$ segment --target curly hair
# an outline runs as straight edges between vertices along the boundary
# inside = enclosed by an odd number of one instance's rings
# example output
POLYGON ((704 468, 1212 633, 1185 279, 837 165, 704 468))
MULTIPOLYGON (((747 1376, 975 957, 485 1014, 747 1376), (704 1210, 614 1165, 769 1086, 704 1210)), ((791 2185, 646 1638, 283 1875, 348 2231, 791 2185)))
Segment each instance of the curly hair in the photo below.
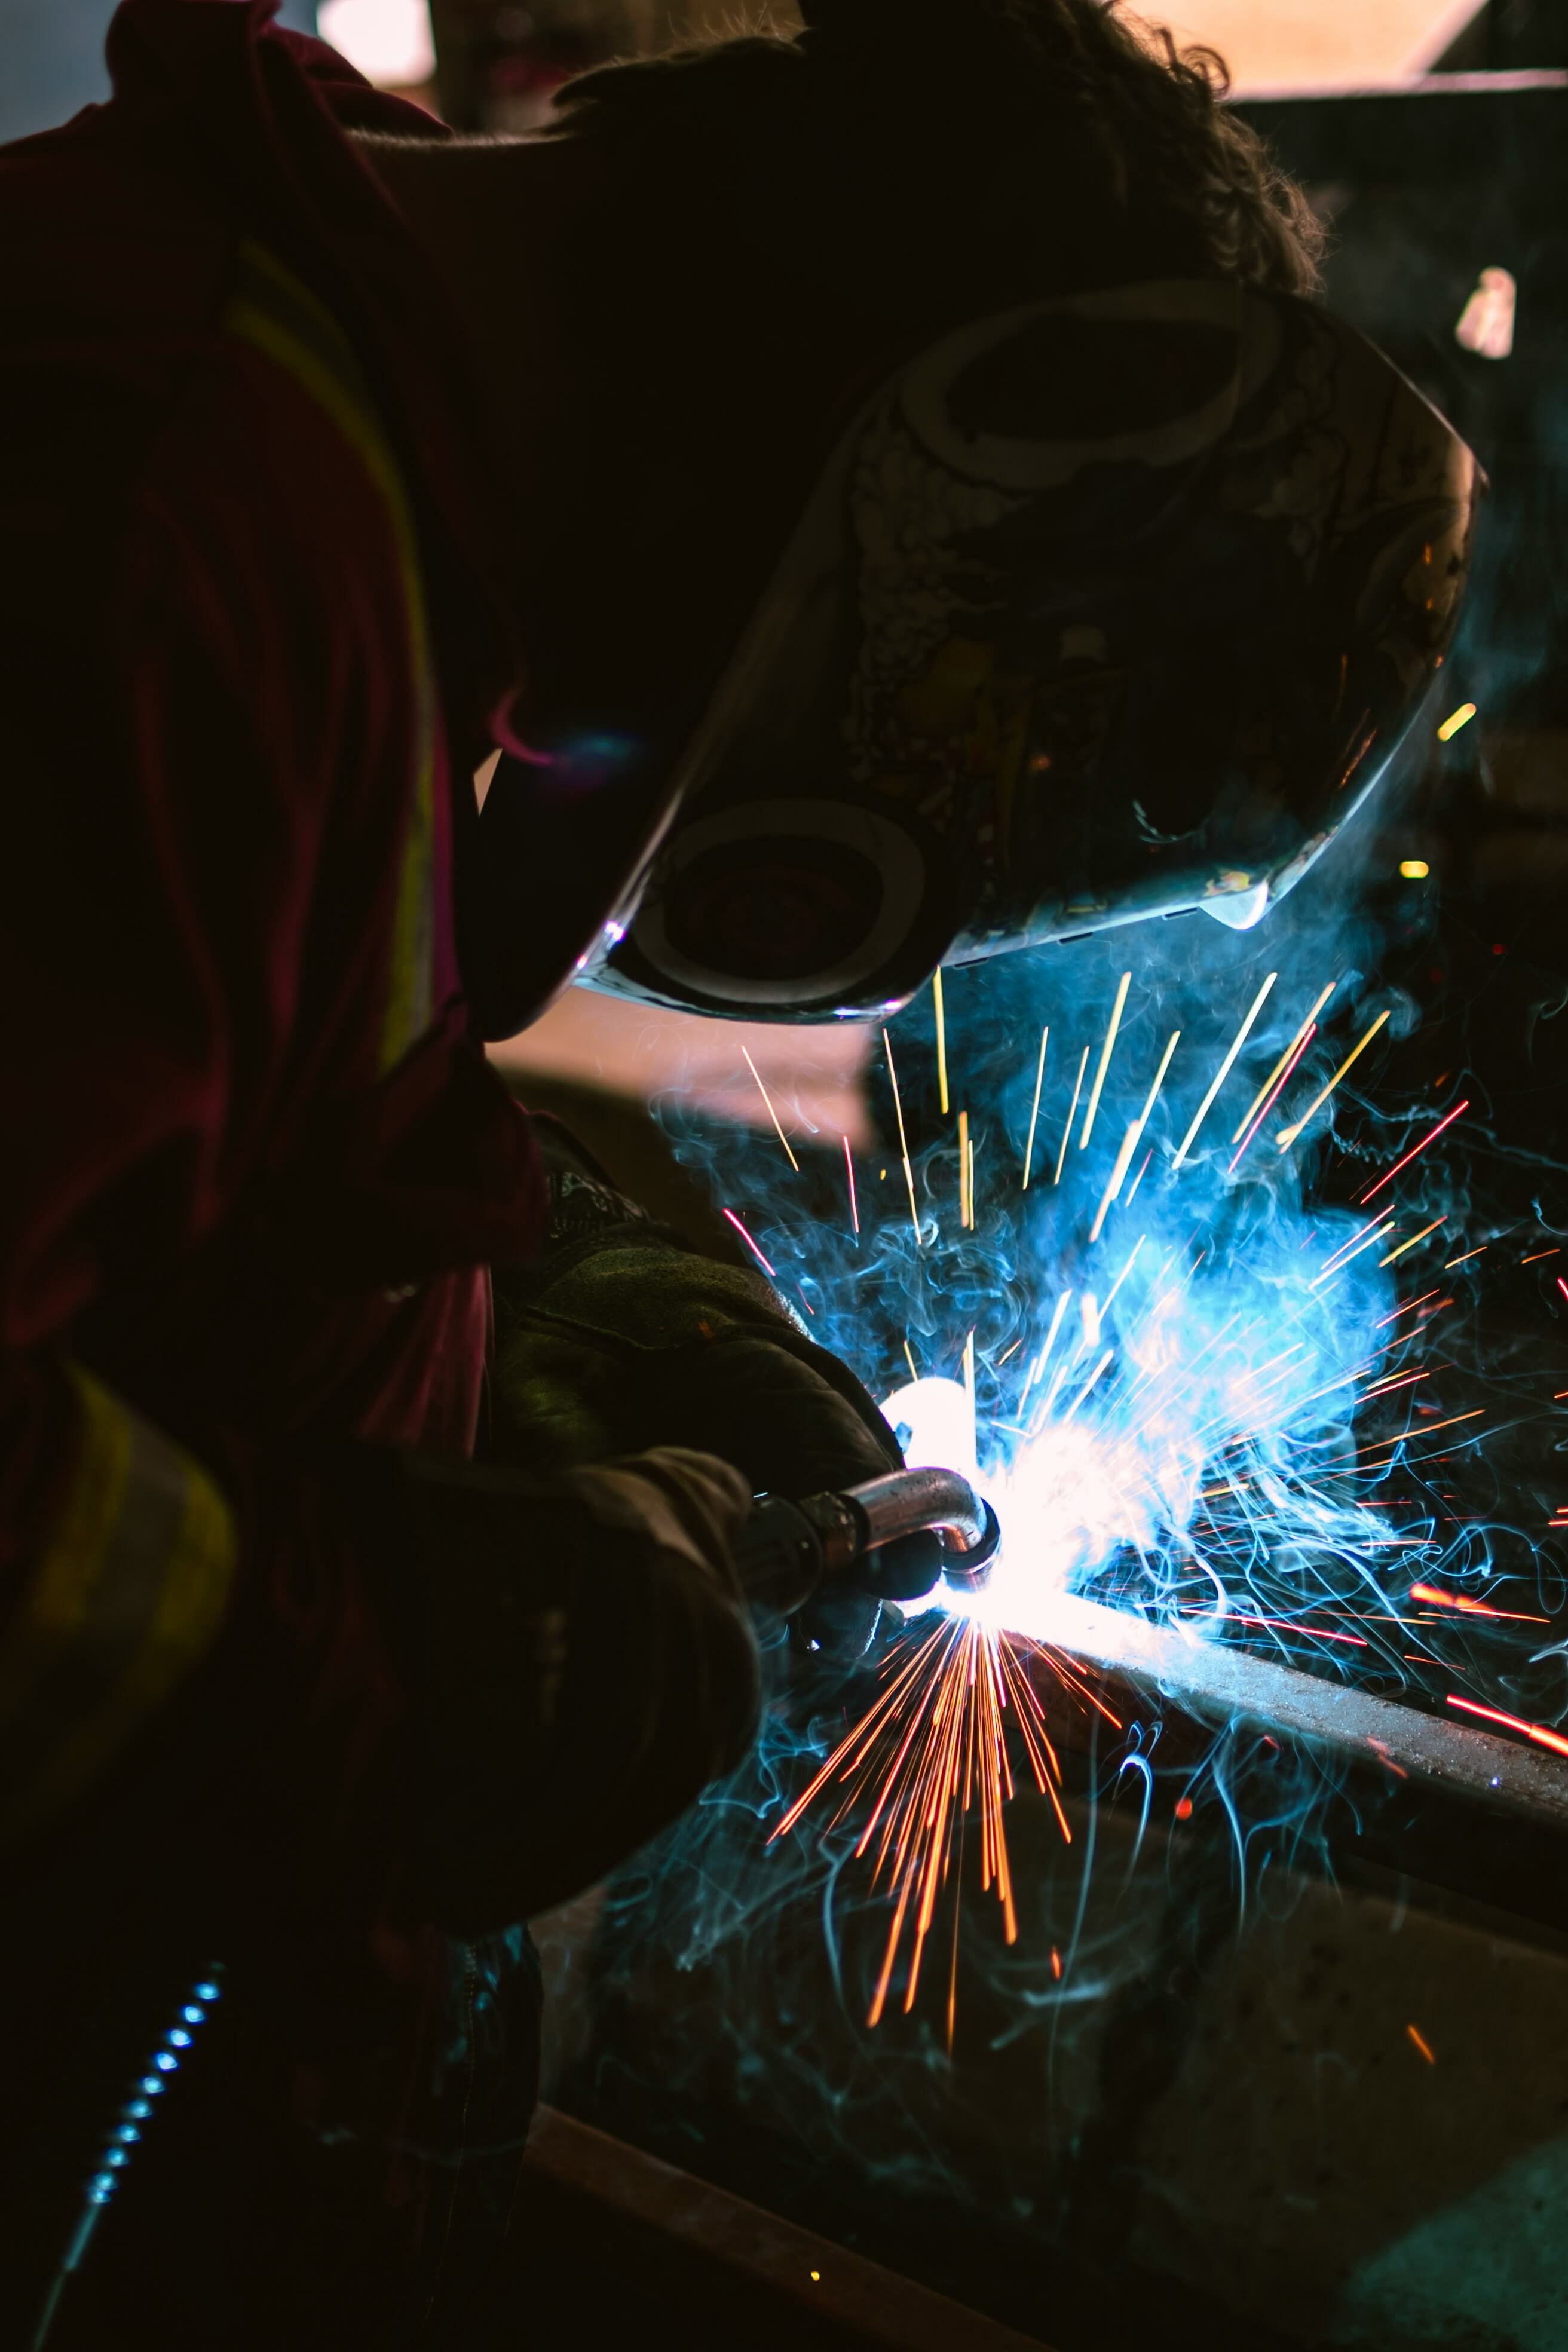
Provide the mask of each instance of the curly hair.
POLYGON ((760 30, 595 70, 566 87, 560 100, 560 135, 602 142, 624 200, 647 173, 680 201, 689 236, 720 260, 727 247, 754 283, 762 260, 892 321, 941 320, 1078 287, 1165 276, 1221 277, 1300 293, 1317 289, 1322 236, 1301 192, 1278 168, 1259 137, 1226 107, 1226 69, 1212 50, 1180 50, 1170 34, 1122 15, 1115 0, 800 0, 805 29, 794 39, 760 30))

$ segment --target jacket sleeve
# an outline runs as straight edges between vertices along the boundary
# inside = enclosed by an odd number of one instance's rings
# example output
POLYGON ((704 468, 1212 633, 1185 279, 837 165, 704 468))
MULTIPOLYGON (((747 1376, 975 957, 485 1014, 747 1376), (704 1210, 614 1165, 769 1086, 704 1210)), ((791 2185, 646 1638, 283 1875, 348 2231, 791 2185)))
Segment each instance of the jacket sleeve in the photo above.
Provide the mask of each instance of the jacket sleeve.
MULTIPOLYGON (((0 697, 11 767, 8 919, 0 928, 0 1054, 14 1103, 0 1191, 0 1829, 15 1835, 47 1828, 113 1778, 139 1738, 180 1737, 234 1792, 231 1840, 292 1867, 290 1846, 396 1853, 415 1815, 424 1822, 433 1904, 513 1918, 629 1851, 737 1752, 756 1703, 752 1638, 724 1563, 743 1483, 721 1468, 582 1474, 584 1482, 494 1494, 460 1461, 423 1483, 421 1555, 464 1601, 459 1622, 433 1616, 419 1641, 403 1638, 416 1572, 391 1573, 404 1531, 375 1517, 346 1444, 285 1459, 246 1429, 169 1426, 141 1394, 118 1393, 90 1336, 128 1293, 145 1297, 217 1232, 276 1148, 299 1056, 318 1049, 299 1014, 313 957, 344 954, 340 908, 317 904, 333 762, 308 758, 301 711, 256 684, 268 670, 187 533, 152 512, 122 530, 107 484, 68 478, 58 449, 28 490, 0 456, 0 509, 11 540, 0 575, 0 697), (487 1768, 451 1790, 447 1765, 474 1740, 487 1768), (545 1670, 559 1633, 566 1664, 545 1670)), ((349 736, 342 755, 363 798, 368 769, 349 736)))
MULTIPOLYGON (((7 778, 6 915, 0 928, 0 1056, 11 1107, 0 1186, 0 1825, 14 1834, 48 1817, 102 1773, 207 1653, 230 1607, 240 1558, 236 1513, 209 1465, 81 1360, 83 1328, 106 1298, 154 1282, 211 1232, 233 1197, 268 1107, 268 1081, 290 1049, 298 909, 310 889, 310 857, 288 855, 289 823, 210 632, 193 624, 176 550, 128 586, 105 532, 108 484, 89 478, 62 491, 57 447, 24 486, 1 467, 0 680, 7 778)), ((73 417, 70 375, 60 386, 60 434, 99 452, 112 436, 93 402, 73 417)))

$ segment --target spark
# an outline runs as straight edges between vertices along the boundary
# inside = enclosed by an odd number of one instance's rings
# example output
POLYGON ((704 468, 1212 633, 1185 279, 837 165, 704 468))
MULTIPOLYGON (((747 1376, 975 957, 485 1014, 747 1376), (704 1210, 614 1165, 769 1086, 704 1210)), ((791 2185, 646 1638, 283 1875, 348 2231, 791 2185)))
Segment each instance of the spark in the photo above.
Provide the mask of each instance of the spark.
POLYGON ((1374 1219, 1373 1231, 1363 1231, 1364 1237, 1358 1239, 1353 1247, 1348 1246, 1335 1255, 1313 1280, 1311 1286, 1314 1290, 1341 1272, 1363 1252, 1387 1238, 1396 1230, 1396 1221, 1392 1220, 1378 1227, 1374 1219))
POLYGON ((1363 1205, 1391 1181, 1440 1134, 1468 1108, 1469 1103, 1466 1097, 1384 1176, 1375 1181, 1361 1197, 1363 1205))
POLYGON ((1551 1619, 1523 1612, 1502 1611, 1465 1595, 1450 1594, 1426 1582, 1413 1584, 1409 1592, 1412 1600, 1465 1614, 1502 1621, 1544 1624, 1551 1623, 1551 1619))
POLYGON ((1470 1261, 1474 1256, 1484 1253, 1490 1244, 1481 1244, 1459 1257, 1446 1263, 1443 1270, 1447 1271, 1470 1261))
POLYGON ((1559 1247, 1553 1247, 1521 1260, 1519 1264, 1522 1266, 1562 1253, 1559 1247))
POLYGON ((1436 2066, 1436 2061, 1433 2050, 1418 2028, 1415 2023, 1407 2023, 1405 2030, 1407 2037, 1422 2057, 1429 2065, 1436 2066))
POLYGON ((1086 1149, 1089 1141, 1105 1079, 1110 1061, 1131 977, 1129 971, 1121 977, 1079 1140, 1079 1149, 1086 1149))
POLYGON ((1388 1266, 1447 1223, 1446 1218, 1440 1217, 1434 1220, 1416 1234, 1390 1252, 1388 1255, 1379 1261, 1380 1267, 1388 1266))
POLYGON ((1317 1034, 1315 1023, 1308 1026, 1292 1051, 1277 1083, 1264 1099, 1256 1118, 1247 1129, 1228 1166, 1227 1173, 1232 1173, 1288 1082, 1297 1065, 1317 1034))
POLYGON ((842 1137, 846 1163, 849 1202, 851 1210, 853 1231, 858 1237, 860 1231, 852 1152, 848 1137, 842 1137))
MULTIPOLYGON (((1052 1637, 1062 1594, 1081 1590, 1170 1623, 1194 1622, 1321 1672, 1420 1664, 1430 1696, 1465 1677, 1429 1649, 1400 1654, 1396 1641, 1437 1633, 1438 1647, 1549 1622, 1442 1587, 1462 1543, 1417 1470, 1484 1440, 1469 1424, 1490 1411, 1436 1393, 1455 1367, 1417 1361, 1418 1332, 1452 1301, 1436 1286, 1384 1312, 1402 1257, 1445 1230, 1436 1217, 1405 1239, 1388 1190, 1442 1126, 1367 1188, 1365 1220, 1330 1204, 1297 1223, 1295 1170, 1256 1171, 1280 1197, 1227 1196, 1218 1168, 1191 1232, 1164 1226, 1165 1203, 1192 1198, 1161 1187, 1135 1242, 1129 1205, 1155 1156, 1173 1173, 1194 1161, 1199 1139, 1279 984, 1268 973, 1209 1077, 1177 1152, 1148 1138, 1183 1033, 1153 1042, 1145 1095, 1134 1093, 1149 1009, 1129 1015, 1131 972, 1117 983, 1100 1046, 1082 1045, 1051 1181, 1063 1186, 1070 1145, 1088 1146, 1101 1108, 1121 1131, 1105 1187, 1053 1195, 1054 1298, 1016 1299, 1011 1285, 1048 1267, 1009 1263, 1009 1216, 1036 1224, 1026 1203, 995 1219, 995 1266, 976 1265, 978 1110, 955 1108, 961 1252, 951 1213, 920 1225, 910 1141, 888 1029, 883 1034, 912 1223, 929 1272, 960 1267, 942 1325, 921 1319, 923 1349, 952 1374, 921 1375, 906 1329, 901 1358, 948 1433, 936 1452, 916 1425, 922 1404, 883 1408, 911 1428, 910 1459, 969 1461, 1010 1536, 984 1594, 939 1593, 900 1638, 871 1706, 838 1741, 774 1832, 848 1827, 885 1914, 868 2001, 871 2023, 924 1995, 956 2031, 960 1885, 975 1864, 1011 1943, 1023 1919, 1005 1832, 1008 1801, 1032 1769, 1068 1834, 1050 1737, 1050 1696, 1110 1714, 1052 1637), (990 1346, 981 1299, 1006 1300, 1008 1328, 990 1346), (1086 1265, 1119 1202, 1122 1238, 1086 1265), (1233 1223, 1206 1225, 1205 1205, 1241 1213, 1233 1223), (975 1426, 982 1370, 986 1419, 975 1426)), ((1234 1137, 1233 1174, 1316 1045, 1331 980, 1271 1069, 1234 1137)), ((1040 1027, 1020 1190, 1043 1187, 1049 1149, 1040 1131, 1050 1024, 1040 1027)), ((1281 1141, 1300 1136, 1391 1016, 1382 1012, 1281 1141)), ((853 1224, 859 1234, 852 1150, 844 1139, 853 1224)), ((939 1075, 946 1081, 944 1017, 937 988, 939 1075)), ((889 1242, 902 1216, 884 1193, 889 1242)), ((1498 1716, 1524 1737, 1560 1737, 1498 1716)), ((812 1297, 836 1297, 826 1274, 812 1297)), ((1568 1505, 1552 1525, 1568 1535, 1568 1505)))
POLYGON ((727 1207, 721 1212, 740 1234, 770 1277, 776 1278, 775 1269, 766 1257, 738 1216, 727 1207))
POLYGON ((1073 1293, 1070 1287, 1063 1290, 1058 1299, 1047 1337, 1026 1381, 1020 1400, 1020 1408, 1030 1389, 1041 1376, 1057 1338, 1073 1293))
POLYGON ((1363 1394, 1366 1400, 1385 1396, 1407 1386, 1425 1381, 1431 1376, 1426 1370, 1387 1375, 1382 1380, 1368 1386, 1363 1394))
POLYGON ((908 1192, 910 1211, 917 1249, 923 1247, 921 1225, 916 1202, 913 1177, 895 1067, 888 1031, 884 1025, 882 1032, 885 1051, 895 1106, 902 1162, 908 1192))
POLYGON ((1247 1615, 1237 1612, 1228 1612, 1225 1622, 1251 1625, 1301 1634, 1314 1639, 1364 1648, 1370 1646, 1365 1638, 1312 1625, 1299 1620, 1247 1615))
POLYGON ((1047 1024, 1042 1030, 1038 1062, 1021 1189, 1026 1191, 1028 1187, 1046 1062, 1049 1031, 1047 1024))
POLYGON ((1142 1235, 1135 1244, 1100 1311, 1101 1321, 1131 1273, 1141 1253, 1147 1236, 1142 1235))
POLYGON ((1318 1111, 1329 1099, 1362 1054, 1390 1017, 1390 1008, 1385 1008, 1374 1020, 1362 1038, 1301 1117, 1283 1130, 1278 1139, 1279 1148, 1282 1152, 1289 1148, 1318 1111))
POLYGON ((1488 1721, 1500 1725, 1556 1753, 1568 1757, 1568 1738, 1544 1727, 1465 1699, 1454 1694, 1447 1694, 1446 1705, 1488 1721))
POLYGON ((1063 1420, 1070 1421, 1076 1414, 1080 1405, 1085 1402, 1114 1360, 1115 1350, 1108 1349, 1103 1353, 1088 1380, 1075 1396, 1063 1420))
POLYGON ((1380 1329, 1401 1318, 1436 1296, 1436 1287, 1405 1303, 1386 1317, 1374 1328, 1380 1329))
POLYGON ((1180 1171, 1207 1114, 1237 1057, 1279 975, 1272 972, 1267 975, 1252 1004, 1207 1089, 1173 1160, 1172 1175, 1180 1171))
POLYGON ((1178 1030, 1171 1034, 1142 1110, 1126 1130, 1108 1185, 1090 1231, 1089 1243, 1097 1242, 1109 1208, 1118 1197, 1133 1153, 1142 1137, 1161 1089, 1181 1034, 1178 1030))
MULTIPOLYGON (((1482 1415, 1488 1408, 1480 1407, 1419 1428, 1410 1428, 1394 1439, 1386 1438, 1370 1441, 1365 1450, 1376 1451, 1388 1444, 1397 1446, 1410 1437, 1426 1437, 1442 1430, 1482 1415)), ((1335 1457, 1344 1459, 1354 1457, 1335 1457)))
POLYGON ((826 1827, 834 1826, 859 1800, 868 1809, 854 1849, 857 1858, 872 1857, 872 1887, 885 1887, 893 1909, 867 2021, 874 2027, 885 2012, 900 1956, 905 1959, 902 2011, 911 2013, 917 2000, 923 1955, 966 1822, 978 1812, 981 1889, 994 1893, 1002 1910, 1004 1940, 1016 1942, 1018 1924, 1004 1814, 1016 1786, 1009 1740, 1020 1747, 1037 1787, 1049 1800, 1063 1840, 1071 1843, 1071 1829, 1060 1799, 1061 1768, 1027 1664, 1034 1658, 1058 1663, 1043 1645, 1018 1642, 973 1618, 944 1617, 930 1633, 910 1635, 889 1657, 882 1696, 836 1747, 772 1832, 771 1843, 791 1832, 827 1791, 843 1790, 826 1827))
POLYGON ((942 971, 939 965, 932 976, 937 1059, 941 1112, 944 1118, 949 1112, 949 1096, 945 1041, 944 1003, 942 971))
POLYGON ((1056 1166, 1053 1183, 1059 1186, 1088 1061, 1089 1049, 1087 1045, 1083 1050, 1056 1166))
POLYGON ((1285 1048, 1230 1139, 1233 1145, 1238 1144, 1277 1081, 1289 1074, 1288 1067, 1304 1048, 1321 1012, 1338 983, 1332 981, 1322 991, 1297 1032, 1285 1048))
POLYGON ((1478 706, 1473 702, 1464 702, 1436 729, 1437 740, 1446 743, 1449 741, 1477 715, 1478 706))
POLYGON ((743 1045, 741 1050, 761 1094, 775 1131, 795 1172, 799 1174, 799 1165, 783 1129, 771 1098, 748 1049, 743 1045))

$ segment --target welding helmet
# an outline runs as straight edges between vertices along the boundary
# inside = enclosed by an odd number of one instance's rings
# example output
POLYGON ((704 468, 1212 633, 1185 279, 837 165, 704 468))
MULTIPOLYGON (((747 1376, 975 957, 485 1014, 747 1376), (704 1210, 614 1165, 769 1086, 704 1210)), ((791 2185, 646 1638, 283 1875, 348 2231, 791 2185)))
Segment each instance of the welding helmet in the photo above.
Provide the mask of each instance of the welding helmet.
POLYGON ((1468 565, 1480 473, 1464 442, 1373 345, 1312 301, 1231 283, 1163 281, 1037 300, 952 331, 900 367, 844 433, 680 767, 670 821, 584 974, 594 985, 706 1013, 781 1019, 864 1016, 896 1010, 937 966, 1195 908, 1246 928, 1304 872, 1370 791, 1426 699, 1448 646, 1468 565))

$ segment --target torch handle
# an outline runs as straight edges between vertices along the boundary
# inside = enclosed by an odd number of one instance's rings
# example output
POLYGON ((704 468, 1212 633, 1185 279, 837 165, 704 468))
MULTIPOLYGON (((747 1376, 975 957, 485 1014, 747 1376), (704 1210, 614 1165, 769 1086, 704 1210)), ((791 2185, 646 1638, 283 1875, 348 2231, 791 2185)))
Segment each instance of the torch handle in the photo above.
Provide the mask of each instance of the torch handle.
POLYGON ((880 1547, 917 1532, 934 1531, 943 1538, 942 1575, 951 1585, 975 1590, 986 1581, 1000 1539, 995 1515, 965 1478, 943 1469, 920 1468, 893 1473, 842 1492, 826 1493, 794 1501, 775 1495, 759 1497, 733 1549, 734 1560, 753 1600, 788 1612, 826 1577, 850 1576, 880 1547))

